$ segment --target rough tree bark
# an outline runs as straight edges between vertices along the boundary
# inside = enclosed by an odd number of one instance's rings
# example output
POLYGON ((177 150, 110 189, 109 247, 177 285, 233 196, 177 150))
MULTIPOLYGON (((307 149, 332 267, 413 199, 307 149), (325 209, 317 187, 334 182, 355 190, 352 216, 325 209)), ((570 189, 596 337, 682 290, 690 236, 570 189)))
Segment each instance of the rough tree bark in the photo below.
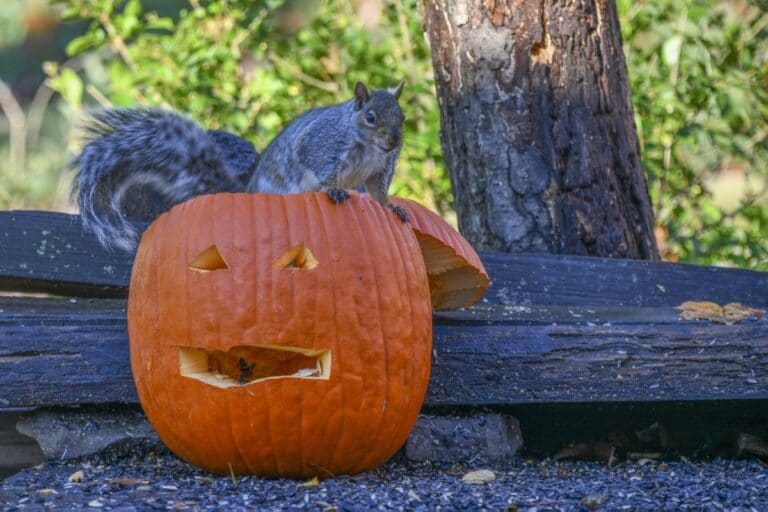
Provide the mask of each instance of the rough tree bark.
POLYGON ((613 0, 542 1, 536 2, 497 0, 423 0, 423 14, 431 48, 441 115, 442 148, 452 181, 460 229, 477 248, 510 251, 533 251, 630 258, 659 259, 653 232, 653 214, 641 165, 616 9, 613 0))

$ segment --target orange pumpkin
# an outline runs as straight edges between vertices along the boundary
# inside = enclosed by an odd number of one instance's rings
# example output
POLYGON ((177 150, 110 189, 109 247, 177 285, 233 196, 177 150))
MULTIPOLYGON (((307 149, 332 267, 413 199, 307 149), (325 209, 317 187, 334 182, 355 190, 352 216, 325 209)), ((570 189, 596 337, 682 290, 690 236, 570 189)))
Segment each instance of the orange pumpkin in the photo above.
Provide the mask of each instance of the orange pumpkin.
POLYGON ((429 281, 433 309, 452 309, 470 306, 480 300, 487 290, 490 283, 489 277, 479 257, 471 245, 449 224, 438 215, 414 201, 402 198, 392 197, 391 201, 405 209, 420 246, 425 262, 429 281))
POLYGON ((430 367, 432 323, 429 288, 421 252, 412 228, 368 197, 355 194, 344 205, 333 205, 324 193, 296 195, 219 194, 195 198, 160 216, 144 234, 134 262, 128 307, 131 364, 142 406, 163 442, 181 458, 214 472, 292 477, 326 476, 363 471, 384 462, 402 446, 416 419, 426 391, 430 367))

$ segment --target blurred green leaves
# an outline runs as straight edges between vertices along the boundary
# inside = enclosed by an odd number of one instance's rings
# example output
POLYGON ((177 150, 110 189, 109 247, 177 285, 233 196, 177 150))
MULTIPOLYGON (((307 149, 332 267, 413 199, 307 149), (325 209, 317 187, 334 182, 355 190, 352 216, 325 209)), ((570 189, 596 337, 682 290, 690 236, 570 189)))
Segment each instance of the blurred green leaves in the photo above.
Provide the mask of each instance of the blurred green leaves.
MULTIPOLYGON (((309 107, 348 100, 355 80, 362 80, 375 88, 391 86, 403 78, 407 85, 401 101, 406 112, 405 143, 391 193, 414 197, 450 215, 452 199, 440 152, 438 111, 429 52, 423 36, 417 0, 267 0, 190 0, 179 13, 170 8, 161 16, 139 0, 67 0, 59 3, 65 16, 87 22, 88 30, 70 42, 66 51, 79 66, 47 63, 48 85, 62 95, 70 106, 152 104, 184 110, 207 127, 231 130, 246 137, 262 149, 284 124, 309 107)), ((737 265, 768 270, 768 7, 765 0, 740 2, 725 0, 617 0, 643 160, 655 209, 661 245, 666 258, 699 263, 737 265)), ((19 37, 13 23, 0 23, 0 37, 19 37)), ((5 195, 24 194, 22 178, 8 186, 5 195)), ((40 182, 33 187, 35 199, 56 188, 40 182)), ((52 156, 57 148, 46 144, 45 149, 52 156)))
POLYGON ((66 68, 59 71, 56 66, 51 66, 50 69, 53 77, 48 81, 48 85, 62 96, 64 100, 76 107, 81 107, 84 86, 80 77, 73 69, 66 68))
POLYGON ((618 1, 634 106, 643 159, 665 256, 670 259, 712 264, 729 264, 768 270, 768 31, 768 18, 765 2, 738 2, 707 0, 677 2, 670 0, 618 1))

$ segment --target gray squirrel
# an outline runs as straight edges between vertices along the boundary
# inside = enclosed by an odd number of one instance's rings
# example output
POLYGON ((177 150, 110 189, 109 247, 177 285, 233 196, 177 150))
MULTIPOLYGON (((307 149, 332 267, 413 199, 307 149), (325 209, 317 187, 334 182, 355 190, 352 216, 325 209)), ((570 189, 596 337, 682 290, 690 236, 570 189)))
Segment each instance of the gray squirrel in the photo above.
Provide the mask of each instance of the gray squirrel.
POLYGON ((108 109, 95 113, 84 127, 87 142, 72 163, 77 172, 73 188, 85 228, 94 233, 104 247, 130 251, 136 248, 142 231, 150 221, 174 205, 198 195, 222 192, 258 192, 284 194, 325 191, 334 203, 341 203, 350 196, 346 189, 365 188, 379 203, 393 210, 403 223, 408 221, 406 211, 388 201, 387 193, 402 144, 403 113, 398 102, 404 83, 392 89, 371 90, 357 81, 352 100, 335 105, 310 109, 297 117, 277 135, 260 156, 250 143, 228 132, 206 131, 190 120, 174 112, 160 109, 108 109))

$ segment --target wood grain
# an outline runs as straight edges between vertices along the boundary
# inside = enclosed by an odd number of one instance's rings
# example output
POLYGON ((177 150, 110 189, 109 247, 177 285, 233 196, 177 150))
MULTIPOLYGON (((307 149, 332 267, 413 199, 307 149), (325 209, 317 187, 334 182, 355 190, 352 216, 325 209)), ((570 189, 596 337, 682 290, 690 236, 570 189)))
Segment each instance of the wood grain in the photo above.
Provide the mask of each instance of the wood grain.
MULTIPOLYGON (((680 320, 676 310, 669 308, 587 308, 552 306, 522 307, 495 306, 435 315, 433 365, 425 407, 505 405, 581 402, 676 401, 768 398, 768 320, 750 320, 733 325, 680 320)), ((129 365, 124 300, 112 299, 66 299, 0 298, 0 407, 20 407, 121 402, 134 404, 137 400, 129 365)))

